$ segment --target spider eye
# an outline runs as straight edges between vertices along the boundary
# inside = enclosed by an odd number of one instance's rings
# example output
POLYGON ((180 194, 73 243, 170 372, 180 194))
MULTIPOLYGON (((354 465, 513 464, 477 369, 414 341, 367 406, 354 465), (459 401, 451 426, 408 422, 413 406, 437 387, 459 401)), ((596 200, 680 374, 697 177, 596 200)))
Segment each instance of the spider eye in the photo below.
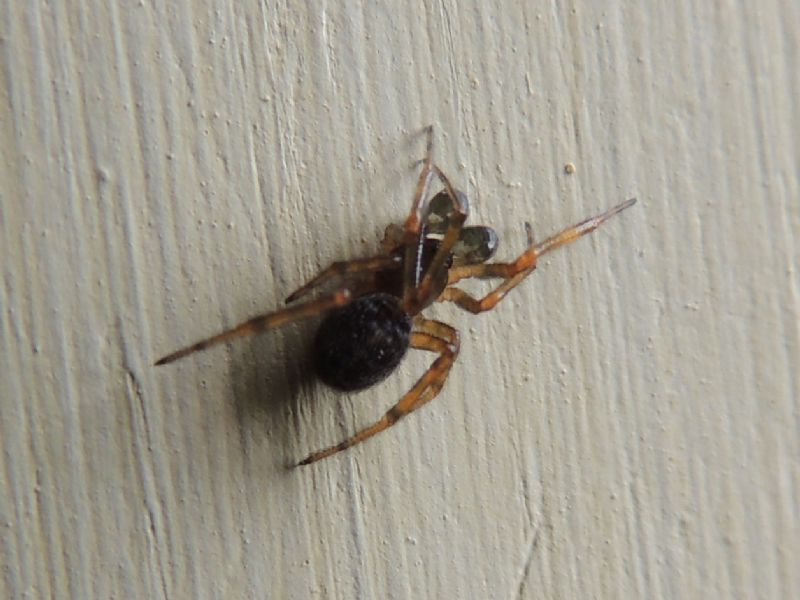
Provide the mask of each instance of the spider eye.
POLYGON ((499 239, 495 231, 491 227, 485 226, 470 226, 462 229, 460 233, 459 238, 453 248, 453 255, 456 262, 463 264, 474 264, 484 262, 493 256, 497 249, 499 244, 499 239))
MULTIPOLYGON (((429 200, 427 216, 427 229, 429 233, 442 234, 446 232, 450 216, 453 214, 453 203, 450 197, 446 191, 441 191, 429 200)), ((468 207, 468 202, 465 194, 459 190, 455 190, 461 203, 465 209, 468 207)))

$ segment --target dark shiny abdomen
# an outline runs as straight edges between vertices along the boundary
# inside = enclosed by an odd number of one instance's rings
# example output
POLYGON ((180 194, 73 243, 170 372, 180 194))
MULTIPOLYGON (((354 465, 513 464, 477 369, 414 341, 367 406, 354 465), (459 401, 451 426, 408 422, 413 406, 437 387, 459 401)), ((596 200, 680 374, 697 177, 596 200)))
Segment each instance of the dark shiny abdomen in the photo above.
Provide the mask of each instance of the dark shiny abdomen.
POLYGON ((321 380, 332 387, 346 391, 366 388, 384 379, 398 366, 408 349, 412 325, 411 319, 402 309, 399 298, 389 294, 377 293, 358 298, 348 305, 332 312, 323 320, 317 333, 314 348, 316 370, 321 380))

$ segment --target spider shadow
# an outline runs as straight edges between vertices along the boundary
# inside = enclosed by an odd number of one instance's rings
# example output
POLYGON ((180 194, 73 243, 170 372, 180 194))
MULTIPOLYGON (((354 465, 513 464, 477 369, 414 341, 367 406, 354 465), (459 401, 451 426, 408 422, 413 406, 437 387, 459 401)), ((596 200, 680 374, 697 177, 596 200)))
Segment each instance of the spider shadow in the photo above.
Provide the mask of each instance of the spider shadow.
POLYGON ((294 466, 297 461, 297 433, 300 429, 300 410, 304 401, 315 397, 314 390, 318 385, 313 366, 312 355, 313 339, 316 323, 299 323, 279 331, 244 339, 234 356, 230 370, 230 386, 239 427, 242 448, 247 462, 254 460, 260 464, 251 466, 255 470, 262 470, 264 457, 279 471, 294 466))

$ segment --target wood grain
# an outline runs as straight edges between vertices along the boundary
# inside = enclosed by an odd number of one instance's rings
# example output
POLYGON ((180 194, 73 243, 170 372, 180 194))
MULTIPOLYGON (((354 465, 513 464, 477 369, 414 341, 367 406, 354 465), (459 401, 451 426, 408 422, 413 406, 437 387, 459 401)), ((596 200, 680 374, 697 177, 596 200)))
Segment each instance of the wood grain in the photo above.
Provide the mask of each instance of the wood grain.
POLYGON ((525 2, 420 2, 401 10, 396 3, 178 2, 57 2, 0 0, 0 308, 0 598, 800 598, 800 276, 800 151, 800 9, 795 2, 626 4, 525 2), (373 251, 387 223, 401 219, 409 205, 427 123, 436 125, 436 158, 472 202, 472 220, 496 226, 508 259, 525 245, 524 220, 531 220, 538 238, 635 195, 639 204, 575 245, 549 256, 534 275, 493 311, 477 318, 444 305, 431 312, 462 330, 462 353, 440 398, 374 440, 304 470, 285 466, 341 438, 383 413, 427 366, 430 356, 411 356, 389 382, 354 396, 338 396, 314 382, 304 354, 313 324, 293 327, 154 368, 154 359, 276 305, 322 265, 373 251))

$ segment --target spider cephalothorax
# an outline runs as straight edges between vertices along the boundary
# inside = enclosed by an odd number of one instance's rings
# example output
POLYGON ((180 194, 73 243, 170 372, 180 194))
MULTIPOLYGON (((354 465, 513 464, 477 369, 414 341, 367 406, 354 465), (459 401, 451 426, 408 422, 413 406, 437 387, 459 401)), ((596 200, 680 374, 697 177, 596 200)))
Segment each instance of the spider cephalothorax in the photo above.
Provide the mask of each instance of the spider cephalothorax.
POLYGON ((529 224, 525 223, 528 239, 527 248, 511 263, 487 263, 499 245, 495 231, 488 226, 463 226, 469 214, 466 195, 454 188, 432 159, 432 127, 427 127, 427 150, 409 214, 402 225, 393 224, 387 228, 381 253, 373 257, 334 263, 288 297, 288 307, 249 320, 236 327, 164 357, 155 364, 166 364, 191 353, 239 336, 260 332, 313 315, 325 314, 315 339, 315 366, 322 381, 338 389, 355 390, 371 386, 387 377, 399 364, 409 348, 424 350, 437 354, 437 358, 411 389, 375 423, 336 445, 310 455, 298 464, 309 464, 350 447, 384 430, 406 415, 433 399, 440 391, 458 354, 460 337, 451 325, 422 317, 421 312, 435 301, 450 301, 473 314, 489 310, 534 270, 541 255, 591 232, 606 220, 632 205, 636 199, 629 200, 601 214, 583 221, 538 243, 534 242, 529 224), (455 285, 467 278, 500 279, 500 283, 484 297, 477 299, 455 285), (442 183, 443 189, 428 200, 428 188, 434 176, 442 183), (317 297, 303 302, 299 300, 315 292, 317 297))

